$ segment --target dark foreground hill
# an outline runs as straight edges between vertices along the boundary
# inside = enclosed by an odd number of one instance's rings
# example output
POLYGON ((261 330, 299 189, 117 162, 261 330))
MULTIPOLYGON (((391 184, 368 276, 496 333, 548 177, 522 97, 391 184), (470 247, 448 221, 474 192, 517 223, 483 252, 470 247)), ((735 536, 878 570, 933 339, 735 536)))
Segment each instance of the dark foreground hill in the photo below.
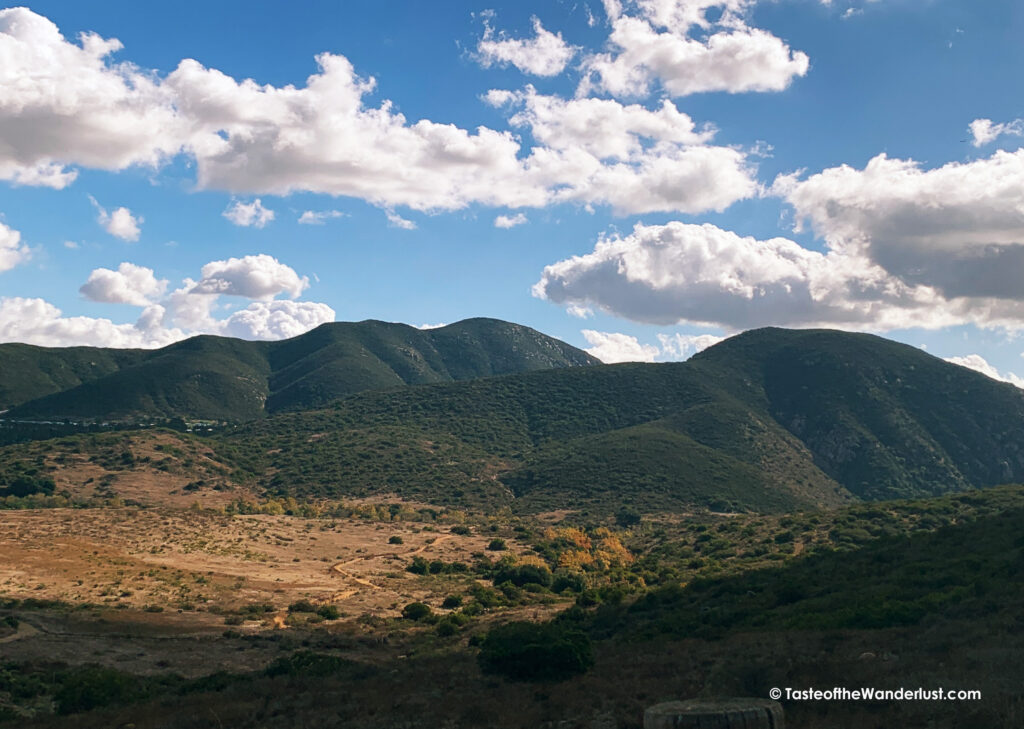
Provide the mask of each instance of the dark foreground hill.
POLYGON ((436 383, 533 370, 598 364, 598 360, 578 349, 529 328, 499 320, 478 318, 430 330, 377 321, 326 324, 295 338, 277 342, 255 342, 203 335, 156 350, 120 350, 82 347, 58 349, 16 344, 0 344, 0 409, 10 408, 9 418, 151 419, 175 417, 243 422, 271 412, 319 407, 341 397, 366 390, 380 390, 412 384, 436 383))

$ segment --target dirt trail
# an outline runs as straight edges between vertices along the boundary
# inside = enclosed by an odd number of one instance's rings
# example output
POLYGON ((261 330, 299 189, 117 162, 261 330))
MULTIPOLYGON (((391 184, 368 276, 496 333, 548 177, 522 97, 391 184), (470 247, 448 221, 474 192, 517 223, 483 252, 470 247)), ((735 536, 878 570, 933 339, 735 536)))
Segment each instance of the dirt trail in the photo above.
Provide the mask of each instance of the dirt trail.
MULTIPOLYGON (((369 580, 353 574, 345 569, 346 566, 357 562, 386 557, 392 557, 396 558, 416 556, 446 540, 451 539, 453 534, 442 535, 427 543, 411 551, 401 554, 396 552, 381 554, 367 554, 334 564, 330 569, 332 573, 337 574, 359 585, 376 590, 383 589, 369 580)), ((332 597, 332 601, 344 600, 358 593, 360 588, 352 588, 335 593, 332 597)))

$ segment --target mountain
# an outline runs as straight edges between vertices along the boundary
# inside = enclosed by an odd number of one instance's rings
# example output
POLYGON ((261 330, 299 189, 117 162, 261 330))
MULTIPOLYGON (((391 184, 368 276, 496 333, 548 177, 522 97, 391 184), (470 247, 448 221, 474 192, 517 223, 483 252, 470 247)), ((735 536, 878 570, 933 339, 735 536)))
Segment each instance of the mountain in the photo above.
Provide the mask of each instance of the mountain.
POLYGON ((675 509, 695 504, 714 508, 779 511, 835 505, 854 500, 925 496, 1024 480, 1024 392, 911 347, 873 336, 822 330, 761 329, 733 337, 684 363, 619 365, 555 370, 357 395, 338 402, 331 409, 274 416, 221 439, 267 491, 282 495, 337 497, 387 492, 442 503, 494 506, 504 504, 531 511, 568 508, 614 509, 630 504, 646 510, 675 509))
MULTIPOLYGON (((201 337, 166 349, 161 356, 53 397, 88 391, 125 409, 111 383, 123 383, 137 413, 150 401, 163 408, 180 407, 174 396, 194 405, 205 392, 229 392, 228 402, 245 402, 246 388, 266 383, 268 417, 251 420, 205 441, 238 483, 271 497, 338 499, 388 494, 424 502, 490 510, 509 507, 526 514, 567 509, 605 515, 627 507, 646 512, 700 508, 727 511, 783 512, 836 506, 859 500, 921 497, 1024 480, 1024 391, 915 349, 874 336, 823 330, 760 329, 735 336, 682 363, 571 366, 573 349, 515 325, 475 320, 424 333, 397 325, 369 325, 357 345, 351 328, 320 329, 280 345, 261 345, 268 356, 244 358, 249 343, 201 337), (209 364, 203 374, 215 388, 184 390, 188 362, 224 362, 219 373, 209 364), (476 372, 496 372, 542 363, 547 369, 451 382, 476 372), (145 378, 160 366, 171 380, 158 385, 145 378), (513 345, 501 339, 503 327, 523 338, 513 345), (294 408, 328 400, 332 406, 307 411, 294 408), (215 353, 200 359, 194 353, 215 347, 215 353), (416 387, 396 387, 404 382, 427 382, 416 387), (469 351, 480 359, 451 354, 469 351)), ((259 415, 261 400, 254 395, 250 412, 259 415)), ((130 469, 114 477, 130 484, 130 469)), ((19 451, 0 450, 1 462, 19 451)))
POLYGON ((120 350, 84 347, 59 349, 16 344, 0 344, 0 370, 10 374, 0 385, 0 409, 9 408, 9 418, 79 418, 109 420, 139 420, 176 417, 240 422, 261 417, 268 412, 313 408, 364 390, 382 390, 412 384, 436 383, 542 369, 592 365, 600 362, 582 351, 530 328, 498 320, 477 318, 430 330, 377 321, 325 324, 301 336, 277 342, 256 342, 202 335, 156 350, 120 350))

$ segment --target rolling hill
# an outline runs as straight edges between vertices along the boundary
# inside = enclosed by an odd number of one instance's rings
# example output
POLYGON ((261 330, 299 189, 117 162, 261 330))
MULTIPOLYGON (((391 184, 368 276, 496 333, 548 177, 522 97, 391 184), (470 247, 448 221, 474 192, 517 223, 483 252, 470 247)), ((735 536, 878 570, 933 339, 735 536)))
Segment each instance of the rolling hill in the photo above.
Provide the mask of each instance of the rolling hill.
MULTIPOLYGON (((347 498, 386 494, 438 504, 488 510, 509 507, 524 513, 568 509, 597 514, 613 513, 625 506, 648 512, 694 508, 779 512, 837 506, 859 500, 923 497, 1024 480, 1024 392, 913 348, 873 336, 822 330, 761 329, 730 338, 686 362, 551 368, 554 356, 544 355, 545 370, 429 384, 440 376, 445 350, 514 353, 519 345, 481 344, 483 334, 465 329, 433 334, 438 361, 407 356, 401 361, 421 364, 415 372, 389 366, 390 377, 428 384, 366 390, 335 400, 331 407, 278 413, 237 426, 206 441, 236 481, 270 497, 347 498)), ((283 384, 272 390, 280 411, 354 390, 354 376, 335 384, 317 365, 320 356, 343 374, 343 357, 332 352, 352 345, 349 336, 336 345, 330 330, 317 330, 267 358, 247 361, 253 380, 265 365, 275 373, 264 381, 283 384), (311 377, 323 384, 315 392, 302 383, 311 377)), ((509 367, 493 355, 460 371, 442 370, 447 378, 509 367)), ((21 457, 15 448, 0 450, 0 461, 21 457)), ((204 347, 211 341, 197 338, 181 346, 204 347)), ((361 367, 358 377, 385 369, 361 367)), ((118 435, 130 451, 132 435, 118 435)), ((130 482, 130 469, 115 477, 130 482)), ((243 361, 239 352, 224 361, 243 361)), ((168 385, 164 397, 178 392, 168 385)), ((147 392, 140 382, 133 392, 147 392)))
POLYGON ((872 336, 831 331, 764 329, 733 337, 685 363, 620 365, 546 371, 352 396, 323 411, 285 414, 254 423, 220 439, 220 447, 233 450, 269 493, 311 496, 392 493, 445 503, 508 504, 531 511, 572 507, 605 511, 628 503, 650 510, 700 505, 716 508, 774 511, 837 505, 851 500, 919 497, 1024 480, 1024 392, 905 345, 872 336))
POLYGON ((278 342, 256 342, 202 335, 156 350, 119 350, 96 348, 43 348, 20 344, 0 344, 0 371, 7 373, 0 384, 0 409, 9 408, 8 418, 135 420, 176 417, 237 422, 261 417, 268 412, 314 408, 356 392, 543 369, 598 364, 598 360, 571 346, 523 326, 481 317, 430 330, 377 321, 325 324, 301 336, 278 342))

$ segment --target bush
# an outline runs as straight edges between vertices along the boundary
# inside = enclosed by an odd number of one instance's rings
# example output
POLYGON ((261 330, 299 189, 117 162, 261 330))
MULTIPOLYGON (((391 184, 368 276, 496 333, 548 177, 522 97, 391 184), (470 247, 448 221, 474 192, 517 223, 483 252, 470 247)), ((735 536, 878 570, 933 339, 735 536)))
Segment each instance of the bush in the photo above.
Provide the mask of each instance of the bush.
POLYGON ((340 610, 334 605, 322 605, 317 611, 317 615, 326 620, 336 620, 340 618, 340 610))
POLYGON ((463 602, 463 597, 456 595, 449 595, 444 600, 442 604, 442 608, 449 609, 456 609, 462 606, 463 602))
POLYGON ((481 645, 479 661, 482 670, 487 673, 498 674, 514 680, 535 681, 560 681, 586 672, 594 663, 592 646, 589 638, 583 633, 558 623, 537 624, 528 622, 515 622, 499 626, 488 632, 481 645))
POLYGON ((456 525, 451 527, 450 532, 454 534, 463 536, 471 534, 471 530, 469 527, 462 525, 456 525))
POLYGON ((389 538, 388 543, 395 545, 400 545, 404 544, 404 539, 400 536, 394 535, 389 538))
POLYGON ((296 651, 291 655, 276 659, 263 672, 268 676, 303 676, 322 677, 334 674, 346 667, 351 666, 351 662, 341 657, 326 654, 322 654, 307 650, 296 651))
POLYGON ((414 602, 405 606, 402 611, 402 617, 409 620, 415 621, 419 621, 433 614, 429 606, 421 602, 414 602))
POLYGON ((412 563, 405 569, 410 573, 423 575, 428 574, 429 570, 429 562, 421 556, 415 556, 412 561, 412 563))
POLYGON ((68 714, 88 711, 103 706, 126 703, 139 697, 140 692, 137 680, 131 676, 113 669, 97 667, 85 667, 67 677, 55 696, 57 714, 68 714))
POLYGON ((503 538, 494 538, 488 545, 487 549, 491 551, 503 551, 507 549, 506 542, 503 538))
POLYGON ((318 610, 312 603, 307 600, 301 600, 289 605, 288 610, 289 613, 314 613, 318 610))
POLYGON ((437 634, 442 637, 448 637, 456 634, 459 630, 459 626, 453 621, 445 619, 438 623, 436 630, 437 634))

